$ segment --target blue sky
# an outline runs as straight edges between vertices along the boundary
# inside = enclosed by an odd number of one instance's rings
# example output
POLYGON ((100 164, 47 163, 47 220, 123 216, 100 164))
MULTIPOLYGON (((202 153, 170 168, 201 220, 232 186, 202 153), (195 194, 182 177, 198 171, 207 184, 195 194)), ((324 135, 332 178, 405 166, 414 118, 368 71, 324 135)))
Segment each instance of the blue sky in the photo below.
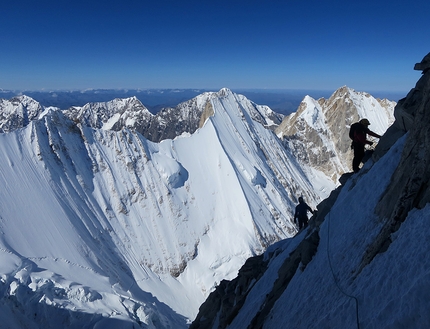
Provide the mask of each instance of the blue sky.
POLYGON ((430 1, 298 1, 249 1, 221 0, 208 2, 189 0, 178 1, 86 0, 15 0, 1 5, 0 34, 1 45, 0 58, 0 88, 26 90, 52 90, 102 88, 195 88, 216 89, 227 87, 232 89, 245 88, 334 90, 345 85, 360 91, 410 91, 421 74, 412 68, 430 51, 429 33, 430 25, 430 1))

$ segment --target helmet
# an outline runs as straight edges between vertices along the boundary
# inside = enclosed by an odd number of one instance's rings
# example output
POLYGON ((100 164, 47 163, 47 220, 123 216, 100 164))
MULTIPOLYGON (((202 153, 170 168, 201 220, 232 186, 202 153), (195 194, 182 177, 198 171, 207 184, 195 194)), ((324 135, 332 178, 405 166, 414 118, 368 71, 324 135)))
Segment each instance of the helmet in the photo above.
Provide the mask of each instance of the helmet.
POLYGON ((301 204, 303 201, 303 197, 300 196, 298 199, 301 204))
POLYGON ((358 122, 361 124, 367 126, 371 125, 370 124, 369 120, 364 118, 365 119, 362 119, 358 122))

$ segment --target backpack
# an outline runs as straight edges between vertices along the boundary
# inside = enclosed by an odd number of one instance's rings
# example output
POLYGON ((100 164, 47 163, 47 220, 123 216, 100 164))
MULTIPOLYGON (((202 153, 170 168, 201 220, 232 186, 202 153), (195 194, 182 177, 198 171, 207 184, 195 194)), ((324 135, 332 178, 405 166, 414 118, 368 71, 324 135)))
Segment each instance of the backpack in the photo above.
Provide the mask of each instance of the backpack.
POLYGON ((351 125, 349 132, 349 138, 352 140, 354 140, 354 137, 355 133, 359 127, 360 124, 359 123, 355 123, 351 125))

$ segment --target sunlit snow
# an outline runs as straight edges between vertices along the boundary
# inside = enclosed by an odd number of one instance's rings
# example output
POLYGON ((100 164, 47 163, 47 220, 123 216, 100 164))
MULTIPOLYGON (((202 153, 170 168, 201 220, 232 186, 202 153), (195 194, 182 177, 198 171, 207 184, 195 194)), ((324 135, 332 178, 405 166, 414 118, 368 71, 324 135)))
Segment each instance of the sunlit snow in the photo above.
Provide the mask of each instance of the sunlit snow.
POLYGON ((222 279, 232 279, 247 258, 262 253, 271 243, 293 236, 297 231, 291 220, 297 196, 302 194, 313 207, 335 187, 323 174, 302 169, 291 154, 287 153, 273 133, 251 119, 246 103, 227 89, 210 98, 215 113, 196 133, 156 144, 127 129, 116 132, 105 129, 116 121, 109 122, 101 129, 94 129, 68 121, 60 111, 50 110, 24 128, 0 136, 0 185, 0 256, 1 290, 18 301, 3 300, 0 309, 0 317, 9 319, 9 327, 31 324, 32 314, 39 314, 54 328, 66 320, 78 327, 84 322, 102 327, 124 327, 139 323, 150 328, 163 327, 185 328, 207 296, 222 279), (13 305, 24 305, 18 311, 13 305))

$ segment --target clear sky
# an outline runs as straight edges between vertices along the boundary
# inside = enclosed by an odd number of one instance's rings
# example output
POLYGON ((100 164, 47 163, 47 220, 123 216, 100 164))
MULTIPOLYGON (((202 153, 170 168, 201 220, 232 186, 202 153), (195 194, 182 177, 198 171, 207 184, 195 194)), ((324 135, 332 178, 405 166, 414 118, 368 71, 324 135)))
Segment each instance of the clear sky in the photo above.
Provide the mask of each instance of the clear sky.
POLYGON ((0 7, 0 89, 51 90, 102 88, 195 88, 218 89, 223 87, 232 88, 303 89, 334 90, 345 85, 360 91, 410 91, 421 74, 412 68, 430 51, 430 0, 404 1, 391 0, 327 1, 218 0, 214 1, 191 0, 173 1, 103 0, 16 0, 3 2, 0 7))

